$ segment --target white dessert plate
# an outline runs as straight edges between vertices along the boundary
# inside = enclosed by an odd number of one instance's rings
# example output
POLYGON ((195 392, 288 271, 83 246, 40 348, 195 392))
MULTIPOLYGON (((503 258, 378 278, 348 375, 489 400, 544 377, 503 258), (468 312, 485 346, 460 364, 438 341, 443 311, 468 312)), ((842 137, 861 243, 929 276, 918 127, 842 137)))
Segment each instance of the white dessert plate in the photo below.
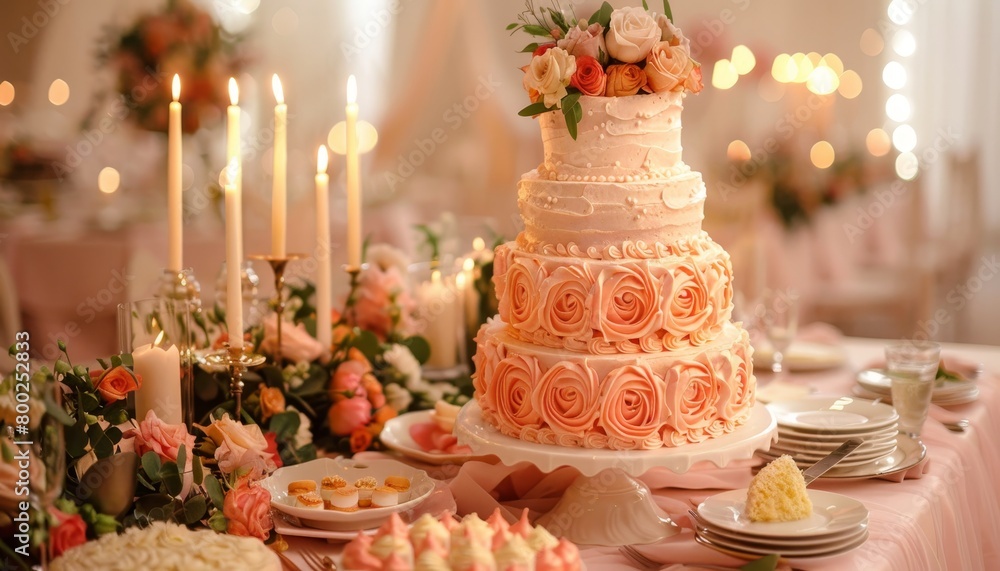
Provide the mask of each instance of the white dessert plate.
POLYGON ((326 530, 300 525, 301 521, 297 520, 293 517, 278 510, 272 510, 272 519, 275 531, 280 535, 325 539, 330 542, 347 542, 356 538, 359 532, 368 535, 373 535, 378 531, 379 527, 361 530, 341 531, 326 530))
POLYGON ((773 414, 762 404, 755 404, 747 421, 732 432, 694 445, 630 451, 603 449, 589 449, 532 443, 504 435, 484 419, 480 405, 474 399, 463 407, 456 422, 456 432, 460 442, 467 444, 478 454, 495 454, 506 466, 525 461, 533 463, 543 472, 550 472, 562 466, 574 467, 585 476, 591 477, 608 468, 618 468, 633 476, 638 476, 655 467, 663 467, 675 473, 683 473, 699 462, 708 461, 722 468, 733 461, 751 459, 757 449, 767 449, 776 437, 776 426, 773 414))
POLYGON ((881 477, 894 474, 908 470, 923 460, 927 452, 925 445, 903 434, 899 434, 897 438, 897 448, 891 455, 873 462, 854 467, 838 465, 826 472, 821 478, 825 479, 850 480, 861 480, 881 477))
POLYGON ((708 536, 702 532, 696 533, 696 540, 704 545, 740 558, 750 559, 773 553, 792 558, 803 558, 826 557, 843 554, 864 544, 868 538, 867 528, 863 533, 847 542, 841 543, 839 547, 831 547, 825 546, 809 548, 774 547, 769 546, 757 547, 738 542, 727 542, 715 535, 708 536))
POLYGON ((857 526, 848 533, 831 536, 805 543, 796 543, 783 540, 770 540, 762 541, 755 538, 749 540, 746 536, 736 537, 716 532, 711 528, 701 528, 696 530, 697 533, 718 544, 736 549, 750 548, 754 549, 767 550, 767 553, 777 553, 788 556, 801 556, 801 554, 809 555, 817 552, 821 553, 840 549, 851 545, 868 533, 867 524, 857 526))
POLYGON ((751 536, 716 526, 709 523, 695 521, 695 528, 699 533, 703 530, 721 538, 726 538, 730 541, 737 541, 763 545, 791 547, 793 548, 814 547, 842 541, 856 539, 868 529, 868 523, 862 523, 857 526, 846 529, 841 532, 819 536, 802 537, 763 538, 756 536, 751 536))
POLYGON ((827 434, 842 434, 875 431, 898 421, 898 415, 892 406, 850 396, 834 397, 817 396, 788 401, 770 403, 766 406, 774 413, 779 426, 794 428, 801 432, 811 432, 827 434))
POLYGON ((710 524, 748 536, 756 538, 780 538, 797 537, 801 538, 834 534, 848 530, 867 522, 869 511, 861 502, 843 495, 809 488, 807 492, 813 505, 813 513, 806 519, 788 522, 753 522, 744 516, 747 488, 724 492, 708 498, 698 506, 698 513, 710 524))
MULTIPOLYGON (((773 455, 790 454, 801 460, 806 460, 817 461, 827 456, 830 452, 817 451, 791 446, 780 446, 780 441, 779 444, 775 445, 769 450, 769 454, 773 455)), ((891 454, 896 446, 896 441, 892 441, 878 447, 867 449, 860 447, 840 462, 868 460, 891 454)))
POLYGON ((470 460, 487 457, 477 456, 471 453, 463 454, 450 454, 430 452, 424 450, 415 442, 410 434, 410 427, 416 424, 432 422, 432 410, 405 413, 386 422, 380 437, 382 443, 391 449, 413 459, 430 464, 440 465, 447 464, 460 464, 470 460))
MULTIPOLYGON (((790 371, 805 372, 823 370, 840 366, 846 361, 846 356, 842 346, 798 340, 794 340, 789 347, 784 356, 783 363, 790 371)), ((755 368, 769 371, 773 361, 773 350, 768 346, 763 346, 759 348, 755 347, 753 362, 755 368)))
POLYGON ((789 427, 783 426, 779 426, 778 430, 779 436, 798 438, 801 440, 806 440, 822 442, 837 442, 838 444, 850 438, 875 439, 881 439, 888 438, 894 435, 899 431, 896 423, 891 423, 883 427, 872 430, 861 430, 850 432, 828 432, 824 431, 810 432, 789 427))
MULTIPOLYGON (((803 469, 810 466, 823 458, 826 455, 812 456, 806 456, 796 451, 783 451, 779 449, 773 449, 767 452, 759 452, 758 454, 765 458, 773 460, 783 454, 791 455, 799 467, 803 469)), ((863 456, 856 458, 853 454, 837 463, 838 467, 854 467, 867 465, 875 461, 891 455, 895 449, 895 444, 892 447, 881 452, 863 456)))
MULTIPOLYGON (((779 429, 779 439, 776 445, 780 447, 799 449, 806 451, 829 453, 838 448, 848 438, 842 438, 826 440, 804 438, 797 435, 792 435, 779 429)), ((898 431, 894 430, 884 434, 880 432, 876 436, 862 437, 863 443, 857 451, 869 450, 895 442, 898 431)))
POLYGON ((297 518, 305 526, 331 531, 354 531, 376 527, 388 519, 392 513, 403 512, 412 508, 428 497, 434 489, 434 481, 423 471, 394 460, 355 461, 343 458, 322 458, 308 462, 280 468, 262 481, 262 485, 271 493, 271 507, 297 518), (354 512, 341 512, 333 510, 313 510, 294 506, 287 492, 288 483, 299 480, 315 480, 318 486, 323 477, 340 475, 350 482, 365 476, 371 476, 381 483, 387 476, 403 476, 411 481, 410 499, 395 506, 376 508, 361 508, 354 512))

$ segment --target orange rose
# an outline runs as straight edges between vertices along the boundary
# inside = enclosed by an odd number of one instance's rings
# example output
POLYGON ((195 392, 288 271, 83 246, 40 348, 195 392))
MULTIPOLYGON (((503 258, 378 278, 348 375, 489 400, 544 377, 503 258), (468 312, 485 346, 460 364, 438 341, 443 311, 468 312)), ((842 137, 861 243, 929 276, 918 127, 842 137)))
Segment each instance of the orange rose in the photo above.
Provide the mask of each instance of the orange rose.
POLYGON ((365 374, 361 380, 361 385, 365 392, 369 401, 372 405, 373 408, 380 408, 384 406, 386 401, 381 383, 371 374, 365 374))
POLYGON ((349 360, 358 362, 362 364, 364 368, 364 372, 368 373, 372 372, 373 368, 366 356, 356 347, 351 347, 348 352, 348 358, 349 360))
POLYGON ((680 91, 684 89, 686 80, 694 69, 694 63, 689 56, 687 51, 681 46, 674 46, 667 42, 661 42, 654 46, 647 58, 647 64, 645 70, 647 77, 646 91, 659 92, 680 91))
POLYGON ((588 56, 577 56, 576 60, 577 66, 576 72, 571 79, 571 85, 579 90, 582 94, 590 96, 600 96, 604 94, 607 81, 607 77, 600 63, 595 58, 588 56))
POLYGON ((350 440, 351 449, 352 453, 357 453, 365 451, 371 446, 373 439, 372 435, 364 427, 356 429, 351 435, 350 440))
POLYGON ((374 415, 374 421, 378 423, 383 424, 390 420, 398 415, 395 409, 389 406, 383 406, 376 411, 374 415))
POLYGON ((103 373, 95 383, 95 388, 100 394, 106 403, 112 402, 125 399, 128 393, 136 390, 141 387, 141 377, 123 366, 118 366, 103 373))
POLYGON ((265 422, 274 415, 284 411, 286 404, 283 392, 278 388, 262 386, 260 390, 260 401, 262 421, 265 422))
POLYGON ((611 97, 635 95, 642 88, 646 85, 647 80, 645 72, 640 68, 633 64, 621 64, 608 66, 605 92, 605 96, 611 97))

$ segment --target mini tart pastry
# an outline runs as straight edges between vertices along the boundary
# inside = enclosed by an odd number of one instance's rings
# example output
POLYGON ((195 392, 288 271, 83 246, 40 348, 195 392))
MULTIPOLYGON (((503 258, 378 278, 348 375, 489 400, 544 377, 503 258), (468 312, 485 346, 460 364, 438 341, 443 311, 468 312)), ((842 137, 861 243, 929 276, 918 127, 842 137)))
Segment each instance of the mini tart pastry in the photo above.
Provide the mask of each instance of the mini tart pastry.
POLYGON ((312 480, 299 480, 288 483, 288 495, 292 497, 298 496, 304 493, 315 492, 317 488, 316 482, 312 480))
POLYGON ((322 510, 324 506, 324 503, 321 497, 314 492, 306 492, 297 496, 296 501, 296 507, 315 510, 322 510))
POLYGON ((326 503, 329 509, 342 512, 353 512, 359 509, 359 489, 350 485, 332 490, 329 498, 326 503))
POLYGON ((358 489, 359 497, 359 507, 368 507, 371 505, 372 493, 374 489, 378 486, 377 480, 371 476, 367 476, 358 479, 354 482, 354 486, 358 489))
POLYGON ((383 484, 394 489, 399 493, 399 502, 407 501, 409 498, 411 484, 409 479, 402 476, 387 476, 383 484))
POLYGON ((334 490, 348 486, 346 480, 340 476, 327 476, 322 479, 320 489, 320 495, 325 501, 329 501, 334 490))
POLYGON ((381 486, 372 491, 371 505, 376 508, 381 507, 389 507, 396 506, 399 502, 399 493, 395 488, 388 486, 381 486))

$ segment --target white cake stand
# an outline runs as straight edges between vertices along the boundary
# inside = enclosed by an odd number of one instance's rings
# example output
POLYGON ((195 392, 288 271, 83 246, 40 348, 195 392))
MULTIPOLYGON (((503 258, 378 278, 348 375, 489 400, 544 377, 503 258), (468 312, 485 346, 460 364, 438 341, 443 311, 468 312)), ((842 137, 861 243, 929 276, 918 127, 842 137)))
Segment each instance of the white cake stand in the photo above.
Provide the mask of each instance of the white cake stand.
POLYGON ((565 466, 576 468, 582 474, 566 491, 554 509, 537 521, 556 536, 563 536, 577 544, 613 546, 652 543, 678 533, 679 529, 653 501, 649 489, 635 478, 655 467, 666 468, 677 474, 684 473, 697 463, 707 460, 722 468, 732 461, 750 459, 757 449, 767 450, 777 437, 776 419, 762 403, 755 405, 747 422, 733 432, 696 445, 635 451, 575 448, 526 442, 503 434, 485 421, 478 403, 471 400, 459 413, 454 429, 460 443, 469 446, 476 455, 495 454, 505 466, 527 461, 546 473, 565 466))

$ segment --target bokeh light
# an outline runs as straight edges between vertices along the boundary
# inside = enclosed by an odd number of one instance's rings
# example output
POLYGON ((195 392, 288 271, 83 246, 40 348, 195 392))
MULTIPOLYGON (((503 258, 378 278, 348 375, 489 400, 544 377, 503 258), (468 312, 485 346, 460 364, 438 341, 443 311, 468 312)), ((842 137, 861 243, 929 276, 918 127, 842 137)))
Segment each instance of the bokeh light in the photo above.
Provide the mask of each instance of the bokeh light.
POLYGON ((907 73, 905 68, 900 62, 894 61, 890 61, 884 66, 882 77, 886 86, 892 89, 901 89, 906 86, 907 78, 907 73))
POLYGON ((120 174, 114 167, 105 167, 99 172, 98 179, 98 187, 101 192, 107 194, 111 194, 117 191, 120 185, 120 174))
POLYGON ((861 94, 863 87, 863 83, 859 75, 853 70, 847 70, 839 78, 840 84, 838 90, 839 94, 847 99, 853 99, 861 94))
POLYGON ((732 161, 747 161, 751 159, 751 152, 748 146, 744 141, 738 139, 733 141, 728 145, 727 152, 727 158, 732 161))
POLYGON ((712 82, 713 87, 724 90, 731 88, 737 83, 739 76, 731 60, 723 59, 716 62, 713 69, 712 82))
POLYGON ((881 34, 876 30, 872 28, 868 28, 861 34, 860 45, 861 52, 866 55, 874 57, 882 53, 884 46, 884 40, 881 34))
POLYGON ((893 146, 902 153, 908 153, 912 151, 916 148, 917 140, 916 133, 912 126, 905 124, 899 126, 893 131, 892 138, 893 146))
POLYGON ((810 151, 810 159, 813 165, 818 168, 823 169, 830 167, 833 163, 835 159, 835 152, 831 144, 826 141, 819 141, 813 145, 810 151))
POLYGON ((889 118, 897 122, 903 122, 909 119, 911 115, 911 105, 908 99, 899 92, 890 96, 886 103, 886 113, 889 118))
POLYGON ((63 79, 56 79, 50 85, 48 93, 48 99, 53 105, 60 106, 64 104, 68 101, 70 94, 70 90, 68 85, 63 79))
POLYGON ((13 84, 7 81, 3 81, 0 85, 0 106, 7 106, 11 104, 15 97, 15 90, 13 84))
POLYGON ((876 157, 881 157, 886 155, 892 148, 891 140, 888 133, 884 129, 878 128, 870 130, 866 137, 866 147, 871 154, 876 157))
POLYGON ((897 157, 895 163, 895 170, 898 177, 904 180, 913 180, 917 175, 919 171, 919 162, 916 156, 911 152, 904 152, 897 157))

